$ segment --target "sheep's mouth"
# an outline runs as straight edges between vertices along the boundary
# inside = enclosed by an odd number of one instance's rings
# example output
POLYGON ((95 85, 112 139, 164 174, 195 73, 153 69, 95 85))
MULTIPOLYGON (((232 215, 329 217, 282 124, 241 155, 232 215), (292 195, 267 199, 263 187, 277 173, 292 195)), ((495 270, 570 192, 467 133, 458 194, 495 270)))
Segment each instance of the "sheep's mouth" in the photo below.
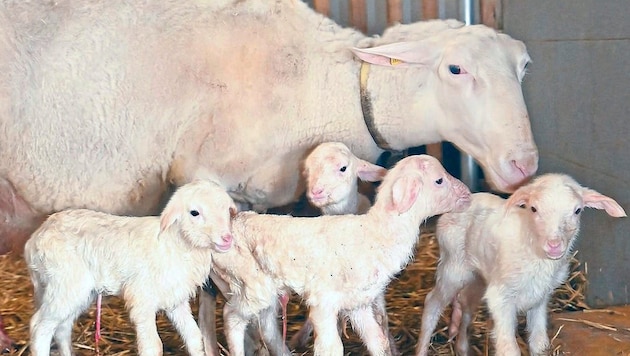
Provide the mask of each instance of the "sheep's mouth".
POLYGON ((565 250, 561 248, 557 249, 553 249, 549 248, 550 249, 546 249, 545 252, 546 256, 550 259, 556 260, 562 258, 564 255, 566 251, 565 250))
POLYGON ((214 244, 215 250, 219 252, 224 253, 228 251, 231 248, 232 244, 233 243, 229 242, 227 243, 220 244, 216 243, 214 244))

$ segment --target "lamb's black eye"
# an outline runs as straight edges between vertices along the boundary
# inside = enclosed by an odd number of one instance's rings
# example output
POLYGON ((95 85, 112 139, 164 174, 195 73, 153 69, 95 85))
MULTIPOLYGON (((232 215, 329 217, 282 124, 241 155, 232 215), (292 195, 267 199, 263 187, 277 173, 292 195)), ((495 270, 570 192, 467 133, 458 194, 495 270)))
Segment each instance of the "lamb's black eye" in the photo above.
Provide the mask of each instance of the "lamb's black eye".
POLYGON ((531 208, 531 211, 535 213, 536 211, 537 213, 537 210, 533 205, 531 208))
POLYGON ((443 178, 440 178, 436 180, 435 183, 439 185, 441 185, 443 182, 443 178))
POLYGON ((191 216, 195 217, 199 215, 200 215, 199 211, 195 210, 191 210, 190 213, 191 216))
POLYGON ((449 70, 451 73, 456 75, 461 74, 461 67, 458 65, 449 65, 449 70))
POLYGON ((574 213, 575 215, 579 215, 580 214, 582 210, 581 208, 577 208, 574 213))
POLYGON ((527 207, 526 206, 525 204, 522 204, 518 206, 523 209, 527 207))
POLYGON ((344 166, 340 168, 341 173, 342 172, 345 172, 347 168, 347 166, 344 166))

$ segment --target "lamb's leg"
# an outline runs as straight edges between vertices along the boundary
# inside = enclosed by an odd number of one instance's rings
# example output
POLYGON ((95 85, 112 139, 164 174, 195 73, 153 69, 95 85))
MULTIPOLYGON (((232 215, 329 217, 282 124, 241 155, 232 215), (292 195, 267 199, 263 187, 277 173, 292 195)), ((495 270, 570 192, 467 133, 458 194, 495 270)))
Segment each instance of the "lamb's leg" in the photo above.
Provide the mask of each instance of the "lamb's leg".
POLYGON ((457 303, 461 312, 457 333, 456 350, 458 355, 461 356, 472 354, 469 346, 468 337, 468 331, 472 322, 473 317, 480 303, 485 291, 485 283, 481 277, 478 277, 460 291, 457 299, 457 303))
POLYGON ((384 333, 382 328, 377 321, 374 314, 372 306, 361 308, 353 310, 348 313, 353 327, 363 341, 371 355, 391 355, 391 351, 388 336, 384 333))
POLYGON ((138 350, 138 354, 141 356, 156 355, 162 355, 163 351, 163 346, 157 330, 157 327, 155 318, 158 308, 154 306, 141 303, 130 303, 129 315, 131 321, 135 326, 137 338, 138 350))
POLYGON ((313 324, 315 336, 314 345, 314 355, 316 356, 343 355, 343 345, 337 328, 338 310, 333 310, 326 308, 322 308, 318 306, 311 306, 309 316, 313 324))
POLYGON ((57 327, 64 319, 54 318, 52 314, 48 312, 48 308, 44 306, 36 311, 31 318, 30 325, 30 351, 32 356, 49 356, 51 345, 54 333, 57 327))
POLYGON ((515 356, 521 355, 515 336, 517 325, 517 311, 512 300, 504 297, 500 287, 489 285, 486 292, 487 305, 494 322, 494 332, 496 355, 515 356))
POLYGON ((264 341, 268 348, 271 355, 292 355, 287 347, 278 327, 277 318, 277 307, 273 306, 262 311, 259 316, 259 329, 261 330, 264 341))
POLYGON ((216 293, 217 295, 216 287, 212 285, 210 280, 208 280, 202 289, 200 287, 199 296, 199 307, 198 314, 199 326, 203 337, 204 349, 207 356, 219 356, 218 345, 216 331, 216 317, 215 313, 216 307, 216 293))
POLYGON ((227 302, 223 307, 224 328, 229 350, 231 356, 245 356, 245 331, 249 322, 248 318, 242 315, 237 305, 227 302))
POLYGON ((470 279, 474 278, 472 274, 462 268, 447 267, 441 263, 438 268, 435 288, 426 296, 424 304, 424 310, 422 315, 421 332, 416 349, 416 355, 427 356, 432 334, 436 327, 441 314, 445 308, 470 279))
MULTIPOLYGON (((287 325, 287 306, 289 299, 289 292, 286 292, 281 295, 280 296, 280 300, 282 312, 282 326, 283 324, 282 333, 282 339, 283 345, 286 341, 287 325)), ((264 334, 264 329, 263 332, 264 334)))
POLYGON ((549 338, 547 332, 547 308, 549 297, 548 295, 541 303, 528 311, 527 312, 527 330, 529 334, 529 338, 528 342, 531 355, 546 355, 550 345, 549 338))
POLYGON ((388 336, 391 353, 393 355, 401 355, 396 345, 395 340, 389 329, 388 321, 388 317, 386 307, 385 293, 381 293, 375 300, 372 307, 373 309, 374 315, 381 328, 384 334, 388 336))
POLYGON ((313 331, 313 326, 311 320, 307 319, 303 325, 297 333, 293 335, 289 342, 289 346, 293 349, 301 348, 306 347, 311 336, 313 331))
POLYGON ((61 322, 58 326, 55 332, 54 337, 55 341, 57 345, 60 356, 72 356, 76 353, 72 350, 71 336, 73 325, 75 320, 78 315, 74 315, 61 322))
POLYGON ((205 355, 203 343, 203 337, 199 328, 192 315, 190 305, 187 300, 185 303, 181 304, 170 310, 166 310, 166 314, 182 338, 191 356, 203 356, 205 355))

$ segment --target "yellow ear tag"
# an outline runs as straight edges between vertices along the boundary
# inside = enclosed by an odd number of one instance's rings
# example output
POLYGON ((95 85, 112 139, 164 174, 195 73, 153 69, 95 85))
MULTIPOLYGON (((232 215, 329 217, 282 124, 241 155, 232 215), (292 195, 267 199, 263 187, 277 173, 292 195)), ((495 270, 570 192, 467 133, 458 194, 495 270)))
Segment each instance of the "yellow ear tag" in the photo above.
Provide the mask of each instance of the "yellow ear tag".
POLYGON ((403 63, 403 61, 399 59, 394 58, 390 58, 390 65, 394 66, 399 64, 403 63))

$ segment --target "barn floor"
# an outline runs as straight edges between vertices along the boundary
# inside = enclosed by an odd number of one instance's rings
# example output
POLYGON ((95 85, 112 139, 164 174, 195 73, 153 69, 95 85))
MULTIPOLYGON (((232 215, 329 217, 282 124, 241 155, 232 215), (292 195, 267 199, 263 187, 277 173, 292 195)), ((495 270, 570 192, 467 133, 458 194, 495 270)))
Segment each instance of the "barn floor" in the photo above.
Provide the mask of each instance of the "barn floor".
MULTIPOLYGON (((553 339, 553 355, 630 355, 630 306, 600 310, 588 310, 583 301, 583 289, 586 284, 585 278, 578 270, 579 263, 574 259, 572 272, 567 283, 558 289, 549 307, 551 318, 549 334, 553 339)), ((425 228, 418 245, 415 259, 390 285, 386 295, 390 325, 397 346, 403 355, 413 355, 420 326, 420 319, 424 298, 433 286, 435 269, 439 253, 430 222, 425 228)), ((23 259, 16 256, 0 256, 0 314, 3 318, 8 332, 15 342, 15 349, 6 355, 28 355, 28 322, 32 314, 32 288, 23 259)), ((121 300, 115 297, 106 297, 103 302, 102 340, 99 347, 100 355, 136 355, 135 334, 121 300)), ((96 355, 93 338, 94 328, 94 306, 76 322, 73 338, 77 355, 96 355)), ((491 321, 483 310, 476 316, 470 341, 477 355, 493 355, 490 337, 491 321)), ((157 320, 164 347, 164 355, 186 355, 179 338, 163 315, 159 315, 157 320)), ((452 344, 447 342, 446 329, 449 314, 447 309, 434 335, 431 355, 453 355, 452 344)), ((291 300, 288 312, 289 338, 301 327, 307 312, 296 296, 291 300)), ((343 338, 346 355, 365 355, 366 351, 352 331, 348 329, 348 336, 343 338)), ((217 309, 217 318, 220 344, 225 345, 222 327, 221 308, 217 309)), ((312 343, 307 348, 295 351, 294 355, 312 355, 312 343)), ((518 337, 524 354, 528 355, 523 337, 518 337)), ((521 320, 519 334, 524 335, 524 325, 521 320)))
POLYGON ((563 355, 613 355, 626 356, 630 355, 630 305, 599 309, 594 309, 581 311, 556 313, 552 314, 551 329, 557 330, 561 327, 560 331, 555 343, 561 348, 563 355))

